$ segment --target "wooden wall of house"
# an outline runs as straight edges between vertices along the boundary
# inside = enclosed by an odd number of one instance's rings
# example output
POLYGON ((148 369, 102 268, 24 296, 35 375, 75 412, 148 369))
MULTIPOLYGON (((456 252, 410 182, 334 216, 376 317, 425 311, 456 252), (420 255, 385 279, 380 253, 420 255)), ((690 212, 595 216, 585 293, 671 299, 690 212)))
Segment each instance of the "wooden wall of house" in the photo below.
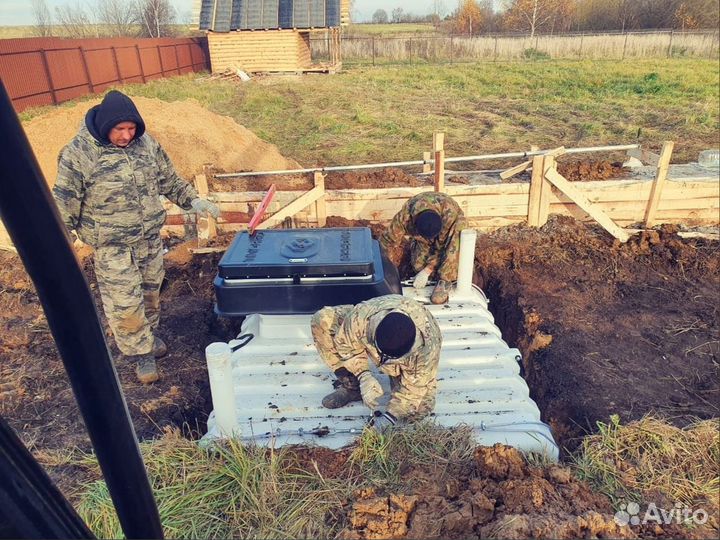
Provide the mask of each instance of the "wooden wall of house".
POLYGON ((293 30, 266 30, 264 31, 247 31, 223 33, 208 32, 208 44, 212 69, 215 74, 230 69, 241 69, 249 73, 258 72, 295 72, 311 66, 309 36, 308 32, 300 32, 293 30))

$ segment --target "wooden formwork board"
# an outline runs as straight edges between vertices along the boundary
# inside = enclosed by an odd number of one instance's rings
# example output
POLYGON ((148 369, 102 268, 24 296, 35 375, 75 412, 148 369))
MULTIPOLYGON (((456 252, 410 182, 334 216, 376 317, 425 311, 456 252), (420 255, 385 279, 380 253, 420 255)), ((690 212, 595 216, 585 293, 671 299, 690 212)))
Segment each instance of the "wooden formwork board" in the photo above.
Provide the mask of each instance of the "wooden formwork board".
MULTIPOLYGON (((453 196, 463 210, 471 225, 485 231, 508 225, 526 222, 529 200, 529 184, 518 183, 480 186, 447 186, 446 192, 453 196)), ((720 212, 720 183, 714 179, 693 179, 689 180, 668 180, 657 208, 657 222, 714 225, 718 224, 720 212)), ((418 193, 432 189, 428 187, 348 190, 326 190, 324 200, 324 214, 354 220, 362 219, 377 223, 387 223, 407 199, 418 193)), ((620 180, 576 183, 572 185, 590 201, 622 227, 642 222, 653 181, 620 180)), ((223 231, 239 230, 244 227, 264 194, 260 192, 230 193, 212 193, 212 197, 221 207, 223 214, 218 222, 218 230, 223 231)), ((588 215, 560 191, 554 190, 549 194, 549 213, 570 216, 591 222, 588 215)), ((303 192, 278 192, 268 216, 303 196, 303 192)), ((295 215, 297 226, 317 226, 316 207, 313 203, 295 215)), ((182 217, 183 211, 168 204, 169 216, 168 222, 176 227, 193 216, 182 217)))

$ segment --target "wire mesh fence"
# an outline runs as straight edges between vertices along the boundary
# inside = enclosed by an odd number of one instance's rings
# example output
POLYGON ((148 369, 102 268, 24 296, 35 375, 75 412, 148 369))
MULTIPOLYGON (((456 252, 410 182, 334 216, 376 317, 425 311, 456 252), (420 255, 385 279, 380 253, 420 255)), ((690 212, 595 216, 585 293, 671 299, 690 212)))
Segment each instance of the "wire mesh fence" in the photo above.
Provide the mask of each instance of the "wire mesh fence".
MULTIPOLYGON (((547 59, 613 59, 690 57, 703 58, 718 58, 719 40, 717 31, 686 31, 664 30, 650 32, 580 33, 548 35, 506 34, 471 36, 466 35, 381 37, 377 36, 358 37, 343 36, 341 47, 342 60, 344 64, 362 64, 369 65, 402 64, 461 63, 484 61, 538 60, 547 59)), ((329 56, 330 49, 328 40, 324 38, 312 38, 311 45, 313 59, 321 61, 329 56)))

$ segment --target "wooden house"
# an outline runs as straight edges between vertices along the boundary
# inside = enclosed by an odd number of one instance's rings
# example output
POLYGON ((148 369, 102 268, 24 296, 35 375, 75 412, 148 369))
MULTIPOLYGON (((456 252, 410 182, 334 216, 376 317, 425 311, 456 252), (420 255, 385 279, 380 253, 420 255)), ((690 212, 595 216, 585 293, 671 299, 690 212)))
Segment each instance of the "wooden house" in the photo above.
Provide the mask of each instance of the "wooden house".
POLYGON ((239 69, 248 73, 269 72, 288 72, 292 73, 313 72, 337 72, 341 66, 340 44, 342 27, 350 22, 350 0, 195 0, 194 17, 199 29, 206 31, 212 71, 216 73, 239 69))

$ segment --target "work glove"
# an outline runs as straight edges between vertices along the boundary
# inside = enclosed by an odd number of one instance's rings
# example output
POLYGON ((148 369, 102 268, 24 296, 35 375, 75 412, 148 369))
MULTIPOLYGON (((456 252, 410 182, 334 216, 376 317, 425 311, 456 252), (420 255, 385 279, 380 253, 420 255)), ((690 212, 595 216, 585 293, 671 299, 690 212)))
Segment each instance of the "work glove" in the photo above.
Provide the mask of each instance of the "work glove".
POLYGON ((427 284, 432 272, 429 268, 424 268, 415 276, 413 284, 414 288, 419 289, 424 288, 427 284))
POLYGON ((216 219, 220 216, 220 210, 218 206, 208 200, 199 198, 196 198, 191 201, 191 205, 194 211, 199 214, 206 213, 210 215, 216 219))
POLYGON ((383 433, 387 429, 395 426, 397 422, 397 418, 389 412, 374 411, 373 415, 367 424, 379 434, 383 433))
POLYGON ((366 369, 357 376, 360 384, 360 390, 364 404, 369 408, 372 409, 376 408, 378 404, 378 400, 384 393, 384 392, 380 384, 374 376, 366 369))

